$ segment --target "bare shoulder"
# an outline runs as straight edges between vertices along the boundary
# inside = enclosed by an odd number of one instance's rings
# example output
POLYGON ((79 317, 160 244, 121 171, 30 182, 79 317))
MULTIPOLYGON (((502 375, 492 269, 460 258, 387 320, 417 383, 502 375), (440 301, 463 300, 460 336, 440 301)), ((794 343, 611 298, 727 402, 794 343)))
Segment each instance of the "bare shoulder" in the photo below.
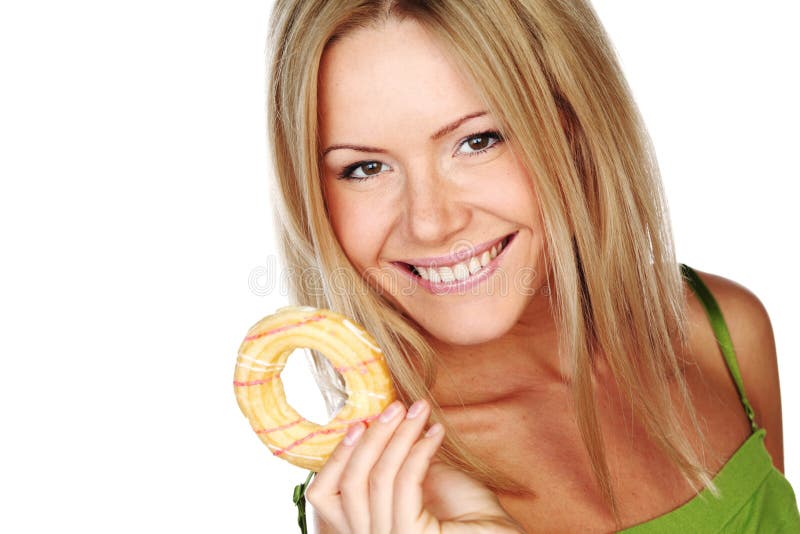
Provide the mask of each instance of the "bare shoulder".
MULTIPOLYGON (((767 431, 765 443, 776 467, 783 473, 783 446, 780 390, 777 357, 773 331, 768 313, 762 302, 751 290, 736 282, 718 275, 707 273, 695 269, 718 303, 730 333, 747 397, 755 413, 756 422, 767 431)), ((693 296, 690 300, 690 316, 701 314, 706 318, 701 303, 693 296)), ((706 329, 713 340, 710 326, 706 329)), ((717 350, 715 357, 721 358, 717 350)))

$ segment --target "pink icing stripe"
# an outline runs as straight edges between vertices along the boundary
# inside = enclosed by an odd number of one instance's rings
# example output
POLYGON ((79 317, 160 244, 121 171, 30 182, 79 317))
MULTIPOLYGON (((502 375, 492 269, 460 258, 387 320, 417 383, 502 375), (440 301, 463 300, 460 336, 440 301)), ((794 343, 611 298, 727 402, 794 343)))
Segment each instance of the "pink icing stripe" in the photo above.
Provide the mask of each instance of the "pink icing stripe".
POLYGON ((307 319, 271 330, 245 337, 244 341, 248 341, 260 338, 269 335, 294 328, 295 328, 301 325, 314 322, 319 321, 325 318, 325 316, 319 315, 315 315, 307 319))
POLYGON ((354 369, 358 367, 364 367, 369 364, 377 362, 379 360, 376 358, 363 361, 351 366, 337 367, 336 370, 341 373, 354 369))
POLYGON ((257 430, 256 433, 259 434, 265 434, 285 429, 293 426, 300 423, 306 419, 300 418, 300 419, 284 425, 272 428, 266 429, 257 430))
POLYGON ((381 414, 377 414, 366 417, 357 419, 349 420, 342 420, 337 417, 336 420, 341 422, 346 425, 350 425, 361 422, 367 423, 373 420, 378 418, 381 414))
POLYGON ((249 386, 253 386, 265 384, 271 382, 277 375, 273 375, 268 378, 251 381, 233 381, 233 385, 237 387, 249 386))
POLYGON ((317 435, 322 434, 328 434, 345 432, 348 429, 345 427, 343 428, 323 428, 319 430, 315 431, 300 439, 292 443, 286 447, 282 449, 275 450, 272 454, 277 456, 286 452, 306 441, 317 435))
MULTIPOLYGON (((376 414, 367 417, 350 420, 340 420, 338 417, 334 419, 342 422, 346 426, 340 427, 326 428, 322 428, 309 434, 302 438, 292 443, 283 449, 275 450, 272 454, 277 456, 286 452, 317 435, 322 434, 328 434, 345 432, 351 424, 362 422, 366 423, 378 418, 380 414, 376 414)), ((292 423, 273 429, 266 431, 259 431, 256 433, 264 433, 289 427, 305 419, 301 419, 292 423)))

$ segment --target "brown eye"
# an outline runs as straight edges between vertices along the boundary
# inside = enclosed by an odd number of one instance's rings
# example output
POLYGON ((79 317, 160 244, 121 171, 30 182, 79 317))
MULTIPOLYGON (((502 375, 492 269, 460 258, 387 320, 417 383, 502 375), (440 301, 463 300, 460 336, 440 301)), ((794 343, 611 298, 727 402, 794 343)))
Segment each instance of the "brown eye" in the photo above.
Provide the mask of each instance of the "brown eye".
POLYGON ((370 175, 378 174, 381 168, 381 164, 377 162, 369 162, 362 165, 361 167, 365 175, 370 175))
POLYGON ((389 166, 377 161, 360 161, 346 167, 337 175, 339 179, 350 180, 365 180, 381 174, 383 170, 392 170, 389 166))
POLYGON ((478 155, 490 149, 503 140, 500 134, 495 131, 489 131, 475 134, 463 140, 460 145, 458 152, 465 155, 478 155), (464 150, 465 146, 468 150, 464 150))
POLYGON ((486 148, 488 145, 489 140, 488 137, 480 136, 471 138, 468 142, 470 146, 473 150, 480 150, 486 148))

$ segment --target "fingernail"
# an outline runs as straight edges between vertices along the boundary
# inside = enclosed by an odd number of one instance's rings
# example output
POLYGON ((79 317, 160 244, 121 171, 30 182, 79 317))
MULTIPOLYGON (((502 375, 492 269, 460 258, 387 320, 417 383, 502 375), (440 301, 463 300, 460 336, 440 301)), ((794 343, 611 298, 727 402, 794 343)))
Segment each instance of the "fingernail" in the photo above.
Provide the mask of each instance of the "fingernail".
POLYGON ((415 417, 421 413, 424 409, 427 403, 423 400, 418 400, 411 406, 406 416, 407 419, 411 419, 415 417))
POLYGON ((379 421, 385 423, 391 420, 400 412, 401 408, 401 404, 399 401, 395 401, 386 408, 379 418, 379 421))
POLYGON ((362 434, 364 428, 362 424, 358 423, 359 424, 352 425, 349 429, 343 440, 344 444, 349 446, 354 444, 359 438, 362 434))
POLYGON ((440 423, 435 423, 435 424, 431 426, 427 432, 426 431, 425 437, 430 437, 434 436, 438 434, 442 431, 443 427, 440 423))

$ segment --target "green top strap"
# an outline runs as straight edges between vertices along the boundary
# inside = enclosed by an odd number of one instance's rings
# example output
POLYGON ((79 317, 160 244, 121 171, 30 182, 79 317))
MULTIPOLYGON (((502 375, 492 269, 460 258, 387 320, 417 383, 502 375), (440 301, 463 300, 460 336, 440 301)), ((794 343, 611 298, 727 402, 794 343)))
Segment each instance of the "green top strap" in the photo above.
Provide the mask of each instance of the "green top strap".
POLYGON ((684 264, 680 264, 683 277, 688 283, 703 305, 726 363, 731 376, 737 388, 741 402, 750 421, 752 432, 759 429, 754 417, 754 412, 746 396, 740 371, 729 332, 721 311, 711 292, 695 271, 690 267, 684 264))

